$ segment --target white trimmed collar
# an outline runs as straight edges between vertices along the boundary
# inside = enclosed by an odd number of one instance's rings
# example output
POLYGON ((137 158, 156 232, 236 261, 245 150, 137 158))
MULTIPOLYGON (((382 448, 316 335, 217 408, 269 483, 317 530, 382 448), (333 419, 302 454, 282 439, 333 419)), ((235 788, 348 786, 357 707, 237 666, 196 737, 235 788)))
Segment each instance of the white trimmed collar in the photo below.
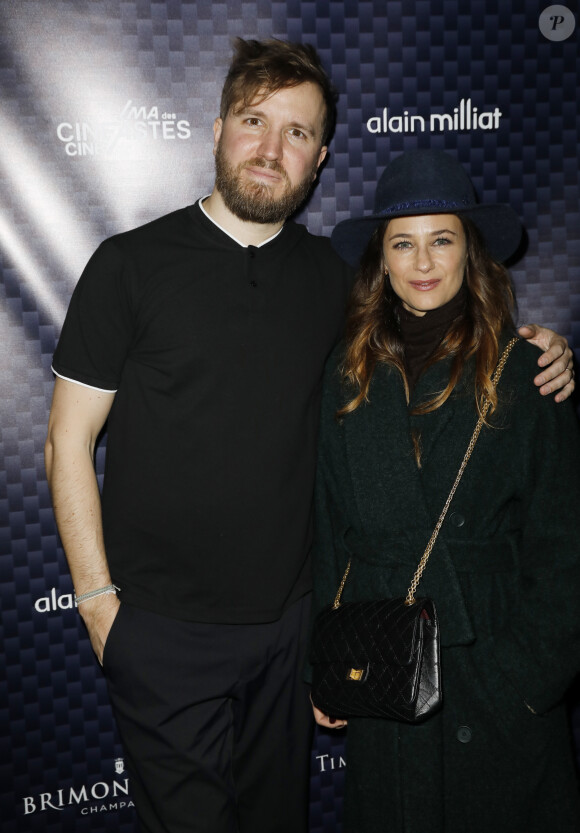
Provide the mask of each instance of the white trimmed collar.
MULTIPOLYGON (((216 226, 239 245, 246 248, 251 244, 246 244, 242 242, 235 237, 222 226, 213 219, 203 207, 203 201, 211 195, 209 194, 199 199, 198 204, 205 216, 216 226)), ((281 233, 283 226, 276 233, 269 238, 256 245, 255 248, 260 248, 273 240, 281 233)))

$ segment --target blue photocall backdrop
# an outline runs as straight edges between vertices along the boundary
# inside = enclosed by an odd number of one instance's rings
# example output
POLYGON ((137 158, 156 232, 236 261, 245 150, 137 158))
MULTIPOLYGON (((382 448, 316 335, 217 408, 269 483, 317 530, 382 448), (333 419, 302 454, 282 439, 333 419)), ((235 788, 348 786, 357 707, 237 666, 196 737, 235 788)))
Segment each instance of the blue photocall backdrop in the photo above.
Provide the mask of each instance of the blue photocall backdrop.
MULTIPOLYGON (((580 255, 578 103, 579 61, 576 4, 550 6, 522 0, 506 3, 472 0, 270 2, 158 0, 0 0, 1 88, 0 129, 0 299, 1 489, 2 527, 0 577, 2 638, 0 815, 2 831, 134 831, 134 813, 123 758, 103 680, 73 602, 71 582, 56 532, 43 465, 43 446, 52 391, 51 358, 71 292, 89 256, 102 239, 189 203, 210 191, 213 179, 212 128, 234 36, 304 41, 316 46, 340 94, 337 129, 319 185, 300 218, 313 232, 328 235, 338 220, 371 210, 376 179, 392 155, 418 146, 451 150, 468 167, 482 200, 511 202, 527 228, 527 245, 512 271, 519 302, 519 321, 540 321, 566 335, 576 350, 580 347, 580 255)), ((339 831, 346 760, 343 736, 320 732, 312 754, 312 832, 339 831)), ((103 466, 103 446, 96 455, 99 476, 103 466)), ((575 734, 580 736, 580 720, 574 715, 575 734)))

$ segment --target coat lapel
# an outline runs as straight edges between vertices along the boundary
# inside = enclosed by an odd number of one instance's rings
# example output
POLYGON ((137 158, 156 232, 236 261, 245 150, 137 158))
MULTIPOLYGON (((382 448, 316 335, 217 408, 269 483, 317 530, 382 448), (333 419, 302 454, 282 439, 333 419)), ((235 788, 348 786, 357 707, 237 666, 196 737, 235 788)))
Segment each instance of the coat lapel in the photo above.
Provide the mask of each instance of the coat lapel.
POLYGON ((345 433, 347 441, 347 457, 353 481, 355 497, 360 516, 368 534, 374 539, 378 531, 382 540, 398 533, 394 518, 407 516, 411 504, 419 524, 425 525, 428 521, 419 471, 415 462, 413 445, 411 439, 408 411, 402 381, 397 371, 385 365, 377 365, 369 393, 369 401, 345 418, 345 433))

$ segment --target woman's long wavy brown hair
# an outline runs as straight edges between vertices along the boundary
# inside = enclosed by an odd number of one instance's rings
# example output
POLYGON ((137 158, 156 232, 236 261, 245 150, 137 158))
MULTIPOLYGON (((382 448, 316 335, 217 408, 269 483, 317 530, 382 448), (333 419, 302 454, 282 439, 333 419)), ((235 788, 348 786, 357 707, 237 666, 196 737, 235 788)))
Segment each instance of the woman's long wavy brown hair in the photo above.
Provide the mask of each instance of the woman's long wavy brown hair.
MULTIPOLYGON (((467 262, 464 283, 468 289, 464 313, 455 320, 441 343, 429 360, 429 365, 447 357, 452 357, 450 376, 446 388, 433 398, 414 409, 414 413, 428 413, 440 407, 451 395, 461 376, 466 362, 470 357, 475 356, 475 398, 480 415, 486 399, 490 401, 490 415, 497 405, 497 395, 491 380, 499 355, 498 338, 503 328, 514 328, 513 316, 514 298, 507 269, 490 258, 475 223, 459 214, 466 236, 467 262)), ((384 273, 383 240, 388 224, 386 220, 374 232, 363 256, 347 312, 345 356, 341 366, 343 379, 351 385, 356 394, 336 415, 340 417, 352 412, 367 399, 372 376, 377 363, 384 362, 397 368, 402 375, 408 399, 409 391, 404 364, 404 346, 400 335, 398 313, 400 302, 384 273)))

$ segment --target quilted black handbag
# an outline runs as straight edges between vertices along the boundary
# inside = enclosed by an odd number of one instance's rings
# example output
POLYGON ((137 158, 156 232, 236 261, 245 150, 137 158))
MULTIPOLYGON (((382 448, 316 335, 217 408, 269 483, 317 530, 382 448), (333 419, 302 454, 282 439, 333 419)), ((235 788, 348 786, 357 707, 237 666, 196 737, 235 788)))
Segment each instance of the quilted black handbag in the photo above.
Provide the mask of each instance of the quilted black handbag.
MULTIPOLYGON (((344 718, 356 716, 389 718, 416 724, 434 713, 442 706, 443 695, 441 675, 439 626, 434 603, 430 598, 415 598, 416 590, 454 495, 483 425, 489 406, 486 401, 447 500, 413 578, 406 597, 368 601, 341 602, 342 593, 353 561, 348 564, 333 604, 323 609, 315 619, 311 640, 310 661, 313 673, 311 696, 315 706, 330 717, 344 718)), ((497 385, 511 349, 516 342, 516 337, 507 345, 491 380, 497 385)))
POLYGON ((442 697, 439 650, 439 629, 434 603, 429 599, 416 599, 413 605, 407 605, 404 597, 363 602, 345 602, 335 609, 331 606, 324 609, 316 619, 310 659, 313 666, 312 700, 317 707, 326 714, 339 718, 362 716, 393 718, 406 722, 417 722, 431 714, 441 705, 442 697))

